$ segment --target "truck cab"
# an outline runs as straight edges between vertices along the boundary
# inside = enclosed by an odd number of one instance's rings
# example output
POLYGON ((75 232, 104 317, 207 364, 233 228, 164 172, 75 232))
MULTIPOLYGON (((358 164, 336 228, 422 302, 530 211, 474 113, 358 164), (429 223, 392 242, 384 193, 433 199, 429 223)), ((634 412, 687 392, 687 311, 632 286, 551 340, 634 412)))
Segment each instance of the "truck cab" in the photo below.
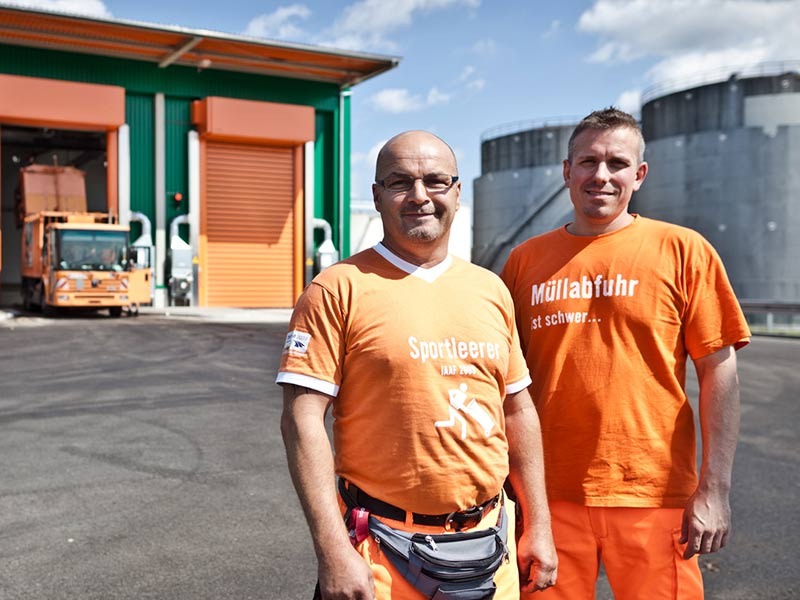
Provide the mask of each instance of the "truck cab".
POLYGON ((139 269, 134 264, 129 243, 129 227, 108 222, 108 215, 101 213, 69 213, 54 211, 46 211, 25 217, 23 236, 22 269, 22 287, 23 305, 26 310, 37 309, 78 307, 93 308, 107 308, 112 317, 120 316, 123 309, 150 301, 151 273, 149 268, 139 269))

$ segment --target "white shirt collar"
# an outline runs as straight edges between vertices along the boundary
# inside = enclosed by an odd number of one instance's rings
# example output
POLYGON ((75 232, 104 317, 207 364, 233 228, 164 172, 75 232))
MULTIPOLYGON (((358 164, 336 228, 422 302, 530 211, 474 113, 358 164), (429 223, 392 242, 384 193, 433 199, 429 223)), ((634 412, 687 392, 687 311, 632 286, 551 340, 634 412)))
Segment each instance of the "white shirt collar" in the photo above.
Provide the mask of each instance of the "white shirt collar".
POLYGON ((399 257, 386 248, 383 244, 379 242, 373 248, 376 252, 396 267, 409 274, 419 278, 429 283, 433 282, 449 268, 452 263, 452 259, 449 253, 442 262, 430 268, 424 268, 410 263, 399 257))

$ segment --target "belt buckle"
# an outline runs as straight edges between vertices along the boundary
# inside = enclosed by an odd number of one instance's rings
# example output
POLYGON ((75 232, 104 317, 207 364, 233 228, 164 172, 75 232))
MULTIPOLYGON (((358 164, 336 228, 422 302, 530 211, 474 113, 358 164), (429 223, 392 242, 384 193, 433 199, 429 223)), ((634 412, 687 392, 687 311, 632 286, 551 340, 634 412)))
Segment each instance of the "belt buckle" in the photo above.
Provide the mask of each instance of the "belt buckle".
POLYGON ((483 514, 482 508, 476 506, 464 511, 454 511, 449 514, 445 520, 444 529, 449 532, 455 523, 455 531, 458 532, 465 528, 475 526, 481 521, 483 514))

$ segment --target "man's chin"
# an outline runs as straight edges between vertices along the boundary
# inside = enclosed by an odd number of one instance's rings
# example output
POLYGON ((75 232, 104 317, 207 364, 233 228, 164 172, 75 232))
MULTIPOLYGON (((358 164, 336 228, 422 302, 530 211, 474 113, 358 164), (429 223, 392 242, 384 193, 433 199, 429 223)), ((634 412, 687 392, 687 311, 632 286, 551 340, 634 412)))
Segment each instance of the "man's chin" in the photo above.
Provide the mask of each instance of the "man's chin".
POLYGON ((419 227, 411 229, 406 232, 406 237, 416 241, 427 242, 434 241, 440 237, 441 237, 441 231, 437 229, 435 231, 430 228, 419 227))

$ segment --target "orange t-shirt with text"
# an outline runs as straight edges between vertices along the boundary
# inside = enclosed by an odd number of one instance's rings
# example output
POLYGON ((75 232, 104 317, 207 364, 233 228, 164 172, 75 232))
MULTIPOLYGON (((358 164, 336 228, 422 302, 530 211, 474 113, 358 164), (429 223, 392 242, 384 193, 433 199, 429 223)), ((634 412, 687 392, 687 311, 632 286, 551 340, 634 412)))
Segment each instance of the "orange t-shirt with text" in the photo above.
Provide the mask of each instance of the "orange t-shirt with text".
POLYGON ((685 391, 686 357, 699 358, 729 345, 742 347, 751 335, 719 257, 709 243, 693 230, 637 216, 623 229, 600 236, 574 236, 562 228, 530 239, 513 250, 501 274, 515 302, 519 332, 533 382, 530 390, 541 419, 549 499, 575 502, 591 506, 682 507, 697 486, 694 416, 685 391))
POLYGON ((511 298, 502 281, 493 273, 451 256, 431 270, 408 264, 380 244, 324 270, 304 291, 293 312, 277 382, 301 385, 333 397, 335 472, 375 497, 409 511, 438 515, 474 506, 498 494, 508 473, 508 450, 503 409, 505 396, 527 388, 530 380, 517 335, 511 298))

